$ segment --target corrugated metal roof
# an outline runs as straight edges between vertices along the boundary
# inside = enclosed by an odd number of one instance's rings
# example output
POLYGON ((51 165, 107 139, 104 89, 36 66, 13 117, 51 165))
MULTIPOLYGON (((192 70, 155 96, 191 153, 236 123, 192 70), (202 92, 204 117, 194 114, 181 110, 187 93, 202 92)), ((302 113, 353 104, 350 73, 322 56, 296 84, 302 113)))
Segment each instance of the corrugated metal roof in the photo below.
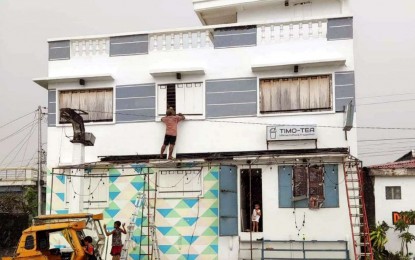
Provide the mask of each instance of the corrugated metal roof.
POLYGON ((371 166, 368 168, 373 169, 415 169, 415 159, 411 160, 395 162, 392 162, 384 164, 377 165, 371 166))

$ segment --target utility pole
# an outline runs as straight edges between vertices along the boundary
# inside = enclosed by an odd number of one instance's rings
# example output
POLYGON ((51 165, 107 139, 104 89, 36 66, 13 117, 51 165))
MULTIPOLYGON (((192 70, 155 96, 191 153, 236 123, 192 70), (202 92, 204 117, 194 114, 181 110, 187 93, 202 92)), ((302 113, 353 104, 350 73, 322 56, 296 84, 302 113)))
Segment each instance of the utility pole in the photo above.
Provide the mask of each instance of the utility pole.
POLYGON ((37 180, 38 188, 38 215, 42 215, 42 182, 41 184, 42 178, 42 135, 41 131, 42 125, 42 110, 41 106, 38 106, 38 176, 37 180))

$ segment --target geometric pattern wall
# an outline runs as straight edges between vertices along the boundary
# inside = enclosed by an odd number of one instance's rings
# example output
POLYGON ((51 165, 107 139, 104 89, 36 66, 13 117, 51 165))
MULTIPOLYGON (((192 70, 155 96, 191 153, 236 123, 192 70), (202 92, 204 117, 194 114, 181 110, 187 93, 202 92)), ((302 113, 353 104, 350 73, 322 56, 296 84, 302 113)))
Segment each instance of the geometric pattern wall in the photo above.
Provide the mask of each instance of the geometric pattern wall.
MULTIPOLYGON (((168 198, 157 198, 155 224, 157 228, 157 235, 161 259, 188 260, 201 259, 205 260, 218 259, 218 240, 219 220, 218 216, 219 172, 218 166, 210 169, 206 167, 202 170, 203 184, 203 196, 199 198, 180 198, 176 199, 168 198)), ((141 174, 141 168, 133 165, 133 168, 118 169, 114 168, 108 169, 108 191, 108 203, 107 208, 88 210, 92 213, 104 213, 104 222, 109 227, 113 226, 114 221, 118 220, 127 224, 134 210, 134 203, 137 193, 144 189, 144 178, 141 174)), ((49 214, 50 204, 50 196, 52 196, 52 214, 63 214, 68 213, 65 203, 67 180, 65 176, 54 175, 53 192, 51 188, 52 175, 48 174, 48 191, 47 212, 49 214)), ((136 228, 132 239, 134 242, 130 249, 130 259, 139 260, 139 248, 138 243, 149 243, 141 238, 139 228, 136 228)), ((155 174, 151 174, 150 181, 150 188, 155 185, 151 182, 155 174)), ((138 219, 137 224, 142 223, 142 219, 138 219)), ((111 245, 109 240, 108 251, 111 245)))

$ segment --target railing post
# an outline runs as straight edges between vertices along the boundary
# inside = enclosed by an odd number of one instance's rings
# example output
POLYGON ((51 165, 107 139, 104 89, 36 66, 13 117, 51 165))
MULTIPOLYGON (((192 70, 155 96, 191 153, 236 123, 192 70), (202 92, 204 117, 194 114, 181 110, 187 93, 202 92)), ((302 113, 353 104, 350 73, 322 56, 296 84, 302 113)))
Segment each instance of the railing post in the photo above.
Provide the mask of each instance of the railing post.
POLYGON ((305 246, 305 242, 306 241, 302 240, 302 245, 303 255, 303 259, 305 260, 306 258, 305 246))
POLYGON ((264 260, 264 245, 265 241, 266 240, 262 239, 262 243, 261 256, 261 260, 264 260))

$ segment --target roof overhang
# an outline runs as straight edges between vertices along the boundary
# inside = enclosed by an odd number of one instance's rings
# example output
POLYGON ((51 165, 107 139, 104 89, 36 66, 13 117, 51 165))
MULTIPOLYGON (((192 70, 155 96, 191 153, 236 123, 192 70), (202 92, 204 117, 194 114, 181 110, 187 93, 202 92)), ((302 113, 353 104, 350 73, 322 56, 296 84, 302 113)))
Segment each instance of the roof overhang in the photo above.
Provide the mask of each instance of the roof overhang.
POLYGON ((371 168, 369 174, 370 176, 379 177, 398 177, 415 176, 415 168, 404 168, 384 169, 375 169, 371 168))
POLYGON ((257 72, 274 70, 287 69, 292 68, 295 66, 299 66, 300 68, 311 67, 337 66, 344 66, 346 62, 346 58, 332 58, 330 59, 309 60, 295 61, 288 62, 282 63, 262 63, 252 64, 251 66, 252 72, 257 72))
POLYGON ((49 84, 62 83, 71 83, 80 82, 80 80, 85 80, 85 82, 92 81, 113 81, 114 79, 111 74, 95 74, 91 75, 80 75, 52 77, 37 78, 33 79, 33 81, 42 87, 46 89, 49 89, 49 84))
POLYGON ((195 67, 191 68, 176 68, 162 69, 158 69, 150 70, 150 74, 154 77, 159 77, 174 76, 178 73, 182 74, 183 75, 204 75, 205 73, 204 69, 201 67, 195 67))
POLYGON ((193 0, 193 4, 194 10, 197 14, 201 22, 205 25, 236 23, 237 21, 237 12, 251 6, 266 4, 271 3, 269 4, 281 3, 285 0, 193 0))

